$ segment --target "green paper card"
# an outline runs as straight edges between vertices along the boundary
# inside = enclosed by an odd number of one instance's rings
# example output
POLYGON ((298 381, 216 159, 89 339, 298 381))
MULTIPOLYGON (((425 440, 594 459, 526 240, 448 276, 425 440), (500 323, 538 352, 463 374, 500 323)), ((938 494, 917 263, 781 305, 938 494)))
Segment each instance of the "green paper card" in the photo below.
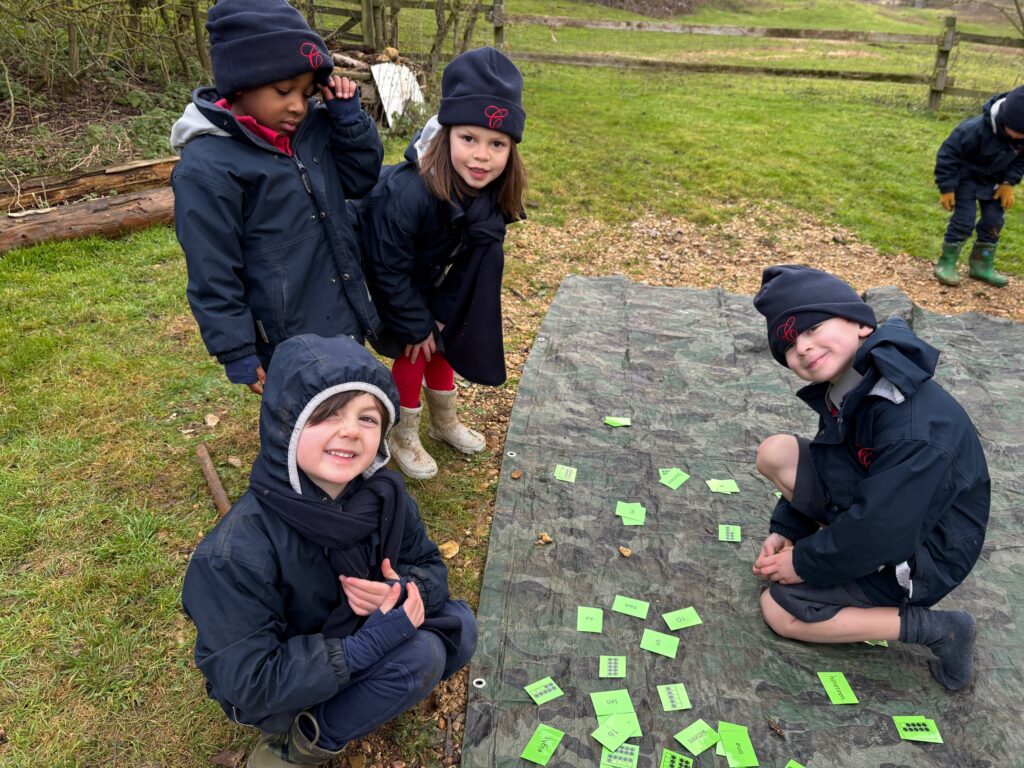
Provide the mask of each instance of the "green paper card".
POLYGON ((894 716, 893 719, 901 739, 932 743, 944 743, 942 738, 934 721, 920 716, 894 716))
MULTIPOLYGON (((777 499, 780 499, 782 496, 781 492, 779 491, 775 491, 774 494, 777 499)), ((792 761, 790 762, 794 762, 796 761, 792 761)))
POLYGON ((719 736, 711 726, 701 719, 699 719, 694 723, 673 736, 678 741, 694 755, 698 755, 719 741, 719 736))
POLYGON ((631 426, 631 419, 628 417, 606 416, 604 419, 604 424, 613 427, 626 427, 631 426))
POLYGON ((543 766, 547 764, 564 735, 562 731, 544 724, 539 724, 531 738, 521 754, 522 758, 539 765, 543 766))
POLYGON ((673 636, 645 628, 640 645, 641 648, 674 659, 678 649, 679 639, 673 636))
POLYGON ((743 726, 720 721, 719 726, 720 746, 727 759, 730 768, 753 768, 759 764, 748 734, 748 729, 743 726))
POLYGON ((627 597, 620 595, 616 595, 613 602, 612 611, 642 619, 646 619, 649 611, 649 603, 644 601, 627 597))
POLYGON ((869 640, 867 641, 863 641, 867 644, 871 646, 888 647, 888 641, 882 640, 869 640))
POLYGON ((635 768, 638 764, 640 749, 638 745, 628 744, 622 744, 618 749, 613 752, 603 749, 601 757, 600 768, 635 768))
POLYGON ((630 725, 630 736, 627 738, 642 737, 643 733, 637 715, 633 712, 627 712, 614 715, 605 715, 597 717, 599 725, 604 725, 610 718, 615 717, 622 718, 621 722, 624 728, 627 721, 630 725))
POLYGON ((806 767, 794 760, 790 760, 784 768, 804 768, 806 767))
POLYGON ((734 479, 711 479, 705 481, 709 488, 712 492, 725 494, 738 493, 740 490, 734 479))
POLYGON ((671 631, 698 625, 702 624, 702 620, 697 613, 694 607, 688 607, 671 612, 663 614, 662 617, 671 631))
POLYGON ((590 693, 596 716, 600 717, 615 714, 630 713, 635 711, 627 689, 616 689, 609 691, 590 693))
POLYGON ((626 656, 607 656, 601 655, 599 662, 599 678, 626 678, 626 656))
POLYGON ((598 633, 602 633, 603 627, 603 610, 599 608, 593 607, 579 606, 577 617, 577 631, 581 632, 598 633))
POLYGON ((642 516, 638 518, 632 518, 624 517, 622 518, 623 526, 641 526, 645 525, 645 516, 642 516))
POLYGON ((626 715, 613 715, 590 734, 607 749, 613 752, 629 738, 633 728, 633 724, 626 715))
POLYGON ((659 469, 660 478, 659 482, 673 490, 676 490, 689 479, 689 475, 679 468, 674 467, 670 468, 659 469))
POLYGON ((693 764, 693 760, 683 755, 667 749, 663 749, 659 768, 692 768, 693 764))
POLYGON ((682 683, 676 683, 672 684, 658 685, 657 688, 664 711, 671 711, 686 710, 692 708, 685 687, 682 683))
POLYGON ((844 674, 840 672, 819 672, 818 675, 831 702, 836 705, 857 704, 859 701, 853 691, 846 679, 844 674))
POLYGON ((643 519, 647 510, 640 502, 626 502, 621 500, 616 502, 615 514, 625 518, 638 518, 643 519))
POLYGON ((740 542, 742 538, 741 527, 737 525, 721 524, 719 526, 718 537, 720 541, 733 542, 740 542))
POLYGON ((563 465, 556 465, 554 472, 554 477, 559 480, 571 483, 575 483, 577 471, 575 467, 571 467, 563 465))
POLYGON ((563 691, 559 687, 550 676, 549 676, 523 687, 536 704, 540 705, 564 695, 563 691))

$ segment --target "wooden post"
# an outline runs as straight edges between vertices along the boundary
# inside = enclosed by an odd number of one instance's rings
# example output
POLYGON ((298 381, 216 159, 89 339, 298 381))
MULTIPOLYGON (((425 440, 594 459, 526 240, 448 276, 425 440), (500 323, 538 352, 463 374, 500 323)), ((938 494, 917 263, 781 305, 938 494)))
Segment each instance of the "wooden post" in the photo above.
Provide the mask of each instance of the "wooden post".
POLYGON ((361 0, 362 32, 364 47, 372 49, 374 46, 375 39, 374 28, 374 15, 373 0, 361 0))
POLYGON ((939 109, 944 90, 953 81, 948 76, 948 69, 950 53, 957 43, 956 22, 956 16, 947 16, 944 20, 944 29, 938 45, 932 83, 931 82, 928 104, 930 110, 935 111, 939 109))
POLYGON ((373 8, 374 38, 374 49, 379 52, 385 47, 384 36, 385 34, 384 23, 383 0, 371 0, 371 4, 373 8))
POLYGON ((505 40, 504 9, 504 4, 503 0, 493 0, 493 5, 491 13, 491 19, 494 26, 494 46, 500 49, 504 46, 505 40))

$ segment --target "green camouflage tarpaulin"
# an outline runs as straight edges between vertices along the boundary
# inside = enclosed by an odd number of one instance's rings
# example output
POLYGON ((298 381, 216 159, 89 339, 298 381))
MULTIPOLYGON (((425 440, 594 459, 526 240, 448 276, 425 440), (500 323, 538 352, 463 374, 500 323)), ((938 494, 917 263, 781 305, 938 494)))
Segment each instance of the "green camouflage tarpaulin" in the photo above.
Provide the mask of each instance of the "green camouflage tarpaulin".
MULTIPOLYGON (((519 756, 540 722, 566 732, 548 766, 598 766, 602 755, 590 692, 627 688, 641 728, 639 767, 659 766, 663 747, 689 755, 672 736, 698 719, 746 725, 760 765, 782 768, 792 759, 809 768, 879 766, 1024 766, 1024 720, 1018 711, 1024 680, 1021 591, 1024 586, 1024 326, 975 314, 948 317, 917 308, 898 289, 882 288, 866 294, 881 318, 901 314, 922 338, 942 350, 937 377, 964 405, 980 431, 993 481, 991 521, 983 555, 970 577, 938 607, 970 609, 979 622, 975 683, 957 695, 945 692, 929 674, 926 650, 918 646, 810 645, 778 638, 763 624, 757 604, 762 585, 750 572, 775 502, 774 489, 754 469, 755 448, 766 435, 789 431, 814 436, 817 417, 793 395, 802 383, 770 357, 762 319, 749 298, 716 290, 650 287, 619 278, 568 278, 562 285, 535 342, 525 368, 509 427, 480 603, 480 642, 473 663, 462 764, 468 768, 530 765, 519 756), (916 714, 935 720, 944 744, 902 741, 891 718, 916 714), (846 707, 831 704, 816 673, 843 671, 860 703, 846 707), (673 634, 681 640, 675 659, 639 649, 645 628, 673 634), (656 686, 683 682, 693 709, 665 713, 656 686), (566 694, 538 706, 523 687, 550 675, 566 694), (661 614, 693 605, 704 623, 670 633, 661 614), (604 609, 603 634, 577 632, 578 606, 604 609), (651 603, 646 620, 610 611, 616 594, 651 603), (598 679, 600 655, 626 656, 626 679, 598 679), (646 506, 645 525, 626 527, 614 511, 618 500, 646 506), (675 491, 659 483, 659 469, 673 467, 689 472, 690 480, 675 491), (734 479, 739 493, 712 494, 707 479, 734 479), (741 526, 740 543, 719 541, 719 524, 741 526), (575 483, 554 478, 557 464, 576 468, 575 483), (606 416, 629 417, 633 426, 613 428, 602 423, 606 416), (542 531, 552 542, 537 543, 542 531)), ((713 747, 696 758, 696 766, 728 765, 713 747)))

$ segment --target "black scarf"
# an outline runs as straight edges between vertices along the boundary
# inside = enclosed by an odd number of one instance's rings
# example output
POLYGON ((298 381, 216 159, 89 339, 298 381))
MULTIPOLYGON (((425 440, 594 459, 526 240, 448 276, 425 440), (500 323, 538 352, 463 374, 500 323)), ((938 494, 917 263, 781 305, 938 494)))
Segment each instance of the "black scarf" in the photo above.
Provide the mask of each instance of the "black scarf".
MULTIPOLYGON (((338 500, 321 501, 322 491, 306 496, 279 482, 266 470, 262 455, 254 464, 250 477, 250 486, 259 499, 302 536, 326 548, 331 566, 337 574, 375 580, 381 580, 380 564, 384 558, 390 558, 393 565, 397 567, 405 526, 405 513, 399 502, 405 495, 404 483, 399 473, 381 468, 368 479, 358 477, 351 482, 338 500), (379 534, 380 553, 372 551, 371 543, 374 532, 379 534)), ((332 611, 323 628, 324 635, 330 637, 344 637, 354 633, 363 619, 352 612, 343 593, 339 605, 332 611)))
POLYGON ((453 308, 441 336, 445 358, 460 375, 473 382, 495 386, 502 384, 506 380, 501 307, 501 286, 504 262, 503 244, 506 228, 506 219, 497 204, 497 188, 493 184, 464 207, 469 253, 453 308))

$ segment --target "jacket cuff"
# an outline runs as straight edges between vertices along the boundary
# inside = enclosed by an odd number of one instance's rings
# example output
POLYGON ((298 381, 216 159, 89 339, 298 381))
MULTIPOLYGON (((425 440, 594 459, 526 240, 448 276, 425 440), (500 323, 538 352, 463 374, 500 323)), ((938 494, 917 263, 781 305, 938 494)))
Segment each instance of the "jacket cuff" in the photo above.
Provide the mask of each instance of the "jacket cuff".
POLYGON ((339 688, 347 685, 351 677, 346 657, 341 642, 340 638, 327 638, 326 641, 328 652, 329 661, 331 665, 339 688))
POLYGON ((216 354, 216 359, 221 365, 252 355, 256 355, 255 345, 248 345, 222 353, 216 354))

